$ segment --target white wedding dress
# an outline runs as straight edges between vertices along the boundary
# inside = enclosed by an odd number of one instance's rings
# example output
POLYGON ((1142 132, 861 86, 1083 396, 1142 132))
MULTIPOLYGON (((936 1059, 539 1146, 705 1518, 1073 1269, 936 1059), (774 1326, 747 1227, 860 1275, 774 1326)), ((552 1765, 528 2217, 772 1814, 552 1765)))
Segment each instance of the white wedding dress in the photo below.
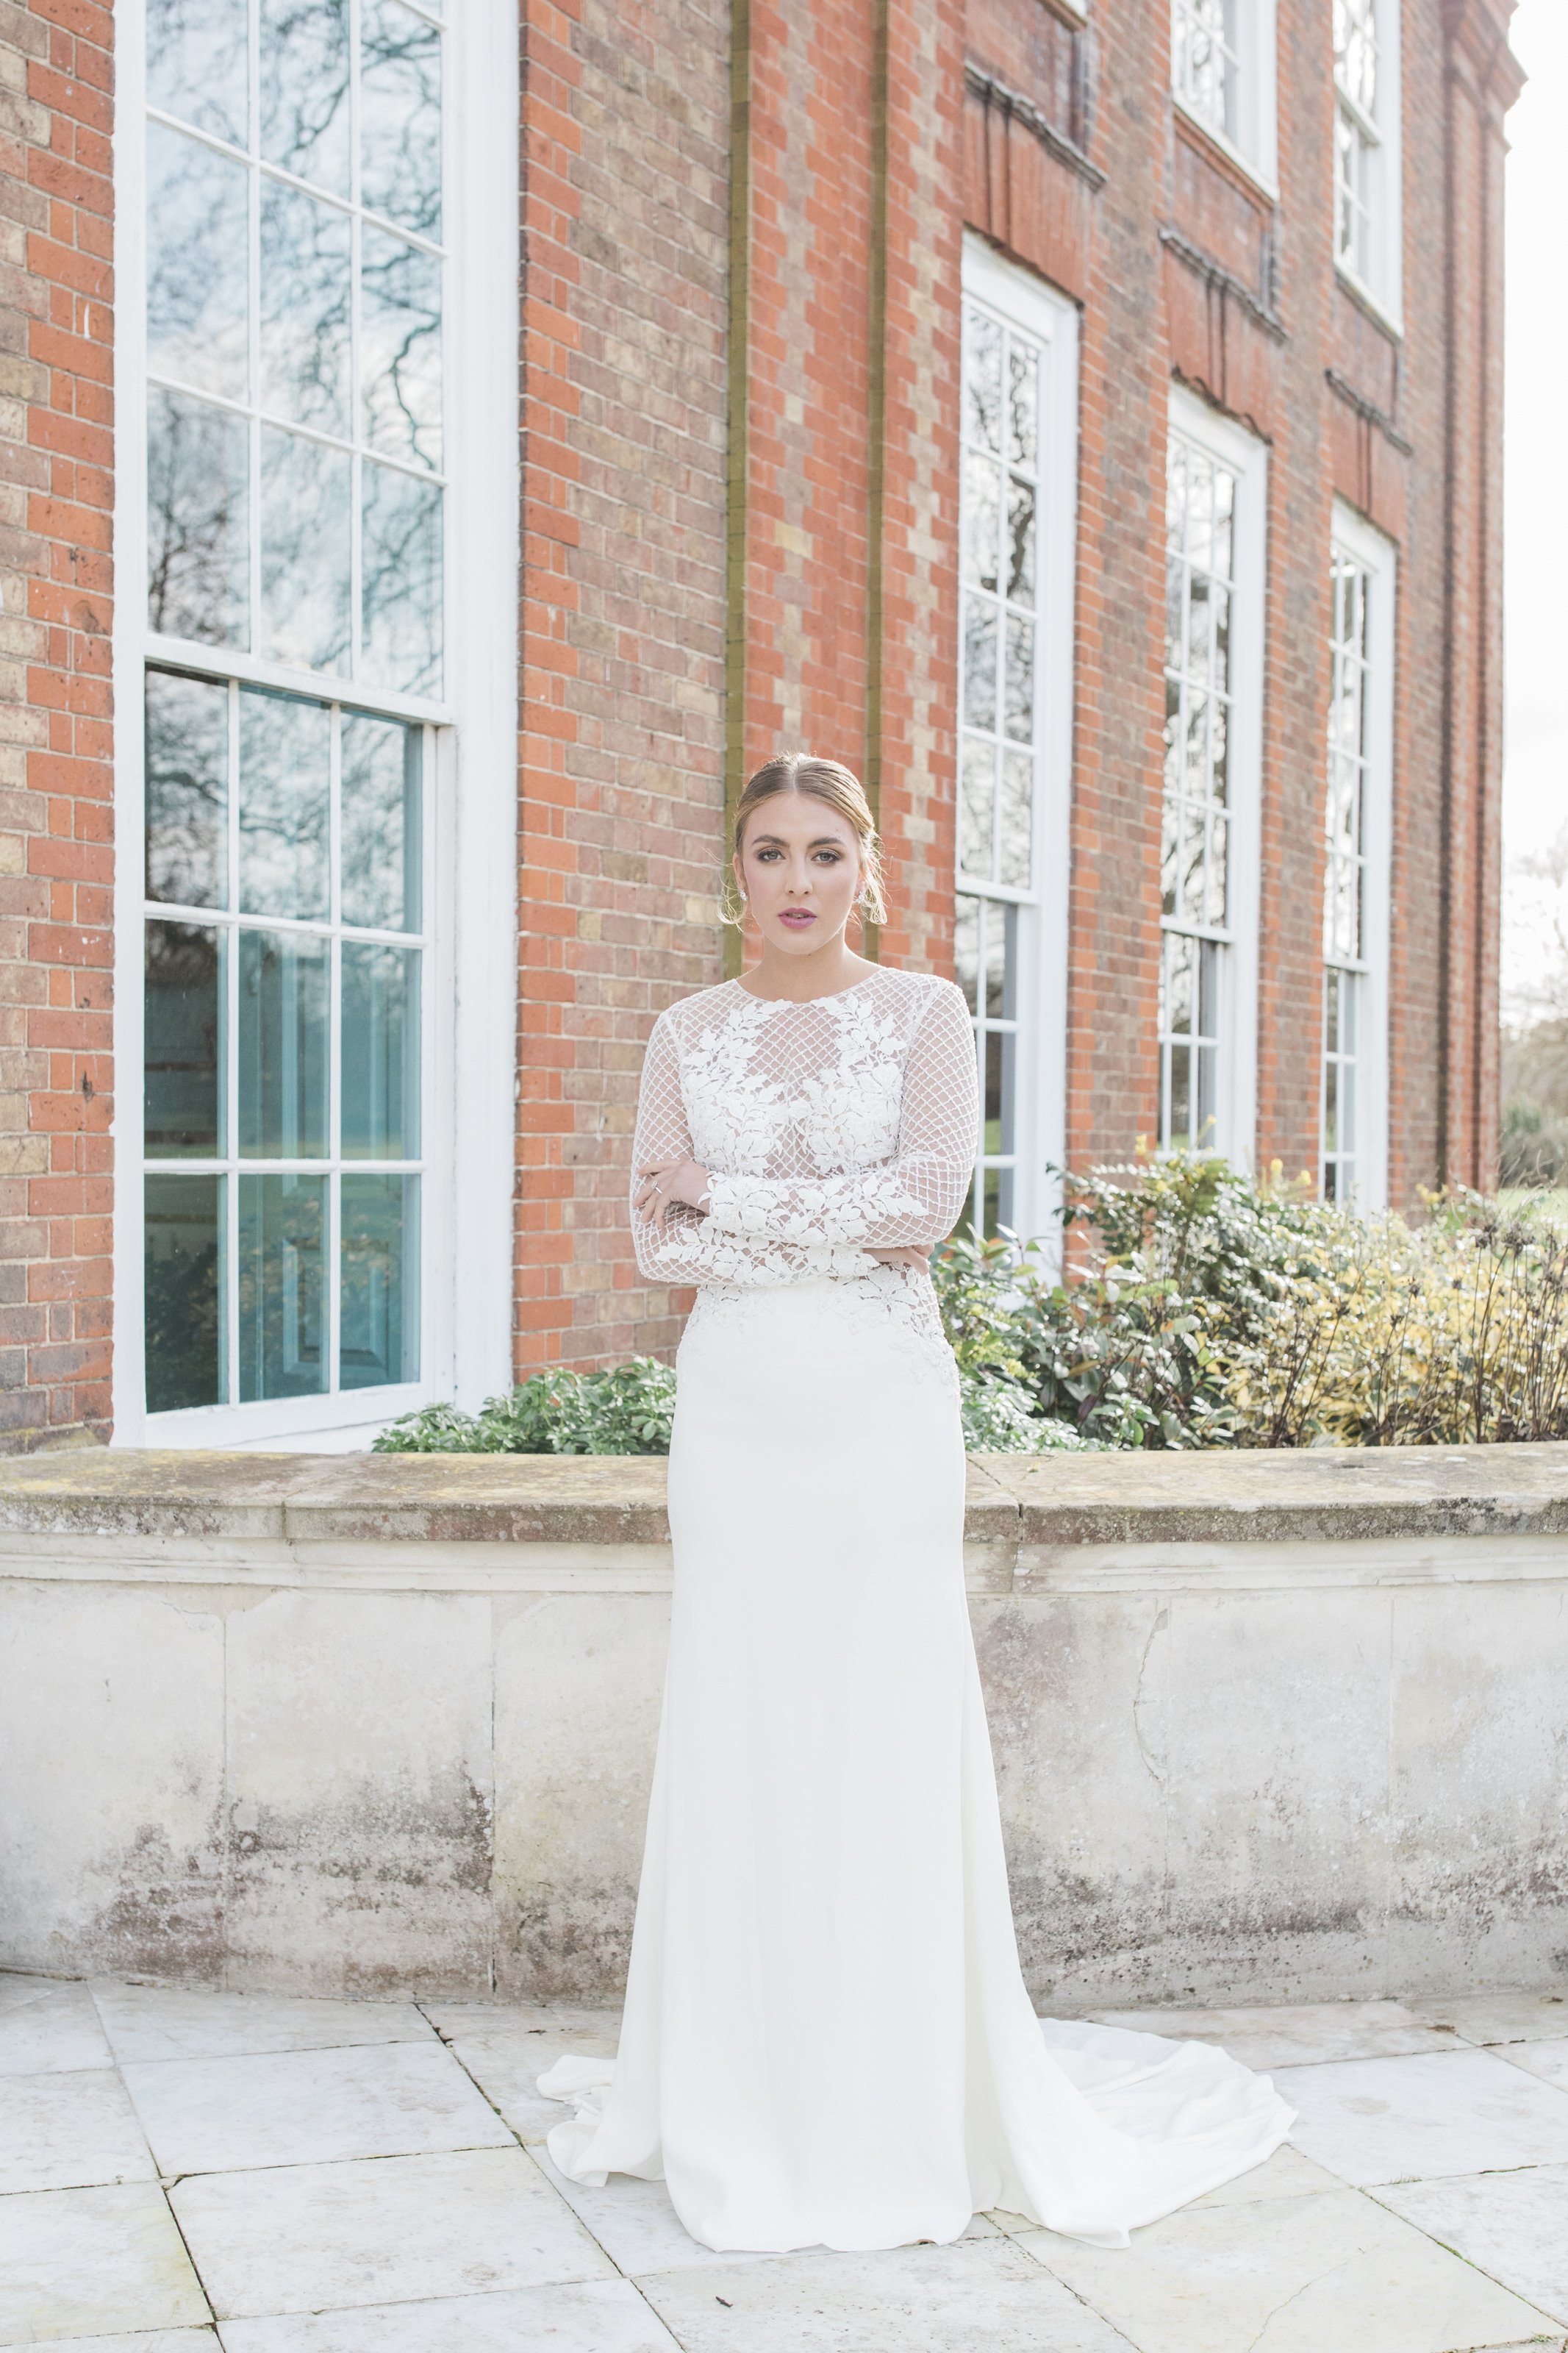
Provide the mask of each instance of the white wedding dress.
POLYGON ((617 2062, 561 2060, 539 2085, 577 2109, 549 2134, 550 2155, 569 2178, 597 2185, 612 2171, 663 2179, 685 2229, 713 2250, 868 2249, 958 2237, 975 2211, 1000 2208, 1104 2246, 1261 2161, 1285 2138, 1293 2116, 1268 2083, 1209 2046, 1034 2017, 1017 1960, 991 1754, 963 1583, 963 1463, 956 1373, 926 1275, 878 1266, 868 1248, 942 1240, 960 1214, 973 1162, 977 1113, 973 1032, 958 990, 930 977, 881 970, 841 995, 802 1005, 759 1000, 733 981, 679 1003, 656 1024, 644 1068, 636 1161, 692 1157, 710 1171, 710 1209, 637 1240, 645 1275, 699 1293, 680 1346, 668 1499, 675 1570, 669 1662, 617 2062))

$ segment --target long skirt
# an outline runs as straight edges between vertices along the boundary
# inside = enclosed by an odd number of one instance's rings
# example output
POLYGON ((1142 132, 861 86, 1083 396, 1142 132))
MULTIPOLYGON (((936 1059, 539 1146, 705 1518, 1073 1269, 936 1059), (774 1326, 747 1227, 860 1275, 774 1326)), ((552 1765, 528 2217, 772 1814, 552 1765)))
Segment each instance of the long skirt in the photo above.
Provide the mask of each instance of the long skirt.
POLYGON ((622 2032, 616 2063, 563 2059, 540 2088, 577 2106, 548 2137, 552 2158, 571 2179, 599 2185, 612 2171, 663 2179, 685 2229, 713 2250, 870 2249, 959 2237, 975 2211, 999 2208, 1104 2246, 1260 2162, 1285 2138, 1293 2116, 1268 2083, 1207 2045, 1035 2017, 1017 1961, 993 1763, 962 1576, 964 1466, 955 1376, 924 1278, 881 1270, 875 1279, 702 1296, 682 1342, 668 1490, 675 1569, 669 1654, 622 2032))

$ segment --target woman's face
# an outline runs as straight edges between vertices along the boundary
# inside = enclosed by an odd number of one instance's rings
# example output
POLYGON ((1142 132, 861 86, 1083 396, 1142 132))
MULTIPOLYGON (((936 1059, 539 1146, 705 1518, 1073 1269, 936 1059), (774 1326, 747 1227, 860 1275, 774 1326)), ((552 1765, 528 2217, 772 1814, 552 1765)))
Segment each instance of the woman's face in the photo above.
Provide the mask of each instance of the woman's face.
POLYGON ((863 879, 859 843, 852 827, 828 805, 811 795, 785 791, 773 795, 751 813, 734 864, 737 880, 766 945, 793 956, 822 949, 843 934, 863 879))

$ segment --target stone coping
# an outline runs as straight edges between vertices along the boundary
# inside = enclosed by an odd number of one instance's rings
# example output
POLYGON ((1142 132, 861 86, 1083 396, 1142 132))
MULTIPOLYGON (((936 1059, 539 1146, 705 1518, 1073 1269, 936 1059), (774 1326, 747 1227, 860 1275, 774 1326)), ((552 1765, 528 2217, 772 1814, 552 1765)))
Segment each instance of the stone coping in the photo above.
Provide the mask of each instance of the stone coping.
MULTIPOLYGON (((110 1449, 37 1454, 0 1463, 0 1535, 14 1556, 18 1536, 390 1546, 400 1543, 640 1546, 668 1543, 663 1459, 502 1456, 329 1455, 110 1449)), ((1010 1548, 1310 1543, 1568 1534, 1568 1442, 1479 1447, 970 1457, 966 1541, 1010 1548)))

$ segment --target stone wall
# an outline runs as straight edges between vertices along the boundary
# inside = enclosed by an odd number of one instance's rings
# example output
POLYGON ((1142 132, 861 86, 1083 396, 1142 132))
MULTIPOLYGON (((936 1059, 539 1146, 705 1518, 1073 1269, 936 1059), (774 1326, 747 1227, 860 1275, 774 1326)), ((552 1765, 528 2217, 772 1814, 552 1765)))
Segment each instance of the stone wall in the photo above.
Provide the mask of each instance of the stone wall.
MULTIPOLYGON (((123 1451, 17 1461, 0 1485, 0 1966, 309 1991, 616 1995, 626 1966, 661 1680, 670 1574, 660 1461, 203 1455, 123 1451)), ((974 1461, 966 1560, 1027 1975, 1036 1997, 1062 2004, 1310 1999, 1532 1981, 1568 1968, 1568 1446, 1370 1453, 974 1461)))

